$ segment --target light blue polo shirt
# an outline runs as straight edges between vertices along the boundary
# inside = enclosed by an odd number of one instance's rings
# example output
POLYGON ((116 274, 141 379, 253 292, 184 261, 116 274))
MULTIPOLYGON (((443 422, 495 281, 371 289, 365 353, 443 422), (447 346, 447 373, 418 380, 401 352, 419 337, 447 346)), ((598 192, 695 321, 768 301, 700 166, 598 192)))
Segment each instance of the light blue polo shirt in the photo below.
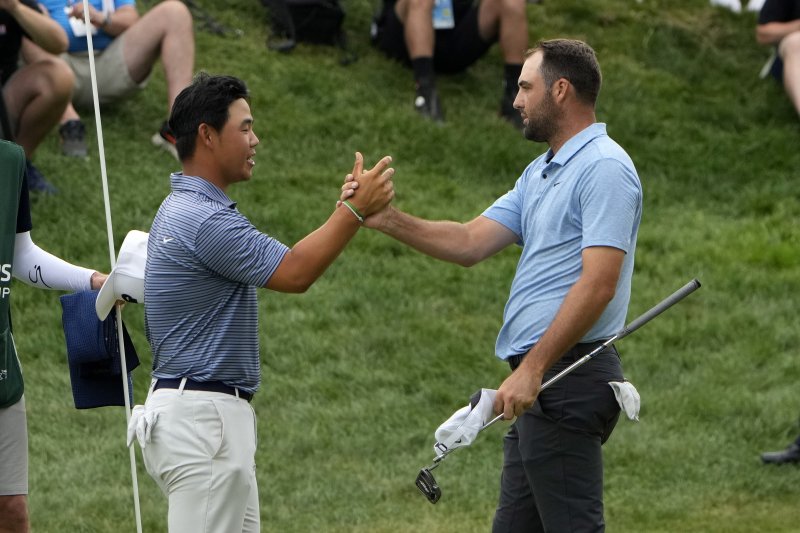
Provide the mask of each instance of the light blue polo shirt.
POLYGON ((626 252, 615 295, 599 319, 580 342, 588 342, 611 337, 624 327, 630 295, 636 240, 642 212, 642 188, 633 162, 623 149, 607 135, 605 123, 594 123, 566 142, 554 156, 551 150, 534 160, 525 170, 512 189, 486 210, 482 215, 507 227, 518 236, 522 251, 504 312, 504 320, 496 344, 496 355, 502 359, 525 353, 539 340, 554 318, 567 293, 579 278, 582 270, 582 249, 594 246, 607 246, 620 249, 626 252))
MULTIPOLYGON (((73 3, 82 3, 82 0, 38 0, 45 8, 51 17, 63 27, 69 39, 68 52, 84 52, 88 50, 88 40, 86 36, 83 20, 72 19, 67 15, 73 3), (75 28, 82 32, 80 36, 75 35, 75 28)), ((112 12, 121 7, 127 5, 135 6, 135 0, 90 0, 89 4, 101 12, 112 12)), ((115 37, 108 34, 100 28, 96 28, 92 36, 92 42, 94 50, 103 50, 108 47, 115 37)))
POLYGON ((156 215, 148 238, 148 254, 145 271, 145 320, 146 334, 153 352, 153 378, 190 378, 197 381, 220 381, 253 394, 261 383, 258 331, 257 288, 264 286, 290 248, 256 229, 235 207, 222 190, 204 179, 176 173, 171 176, 172 192, 163 202, 156 215))

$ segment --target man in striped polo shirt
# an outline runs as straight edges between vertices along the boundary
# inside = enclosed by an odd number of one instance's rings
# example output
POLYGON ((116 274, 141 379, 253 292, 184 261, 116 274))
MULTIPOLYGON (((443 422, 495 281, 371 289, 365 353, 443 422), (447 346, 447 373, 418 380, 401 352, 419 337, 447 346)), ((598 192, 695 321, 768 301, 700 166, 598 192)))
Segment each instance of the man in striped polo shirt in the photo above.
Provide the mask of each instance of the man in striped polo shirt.
POLYGON ((363 158, 357 153, 354 174, 362 176, 358 199, 339 204, 326 222, 291 248, 256 229, 225 194, 229 185, 251 179, 258 137, 254 133, 247 88, 238 78, 200 74, 175 100, 169 123, 177 138, 177 150, 184 170, 171 176, 172 192, 161 205, 150 230, 145 275, 145 328, 153 353, 153 384, 144 409, 131 422, 138 427, 146 468, 169 499, 169 532, 259 532, 259 509, 254 457, 256 447, 255 416, 249 402, 261 383, 256 288, 263 287, 282 292, 304 292, 329 266, 359 229, 364 218, 384 208, 393 198, 391 158, 385 157, 369 171, 363 171, 363 158))

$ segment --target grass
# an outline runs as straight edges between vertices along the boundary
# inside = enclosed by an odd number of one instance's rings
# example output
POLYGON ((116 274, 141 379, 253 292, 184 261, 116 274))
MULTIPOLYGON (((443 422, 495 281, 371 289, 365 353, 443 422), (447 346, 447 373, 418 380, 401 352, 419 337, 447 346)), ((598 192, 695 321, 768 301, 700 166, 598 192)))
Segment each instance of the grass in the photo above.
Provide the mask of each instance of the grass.
MULTIPOLYGON (((567 0, 528 6, 530 40, 565 36, 585 39, 598 51, 605 79, 597 116, 634 159, 644 186, 645 203, 629 319, 638 315, 695 276, 705 287, 620 345, 627 375, 644 398, 640 423, 621 422, 605 449, 608 531, 657 532, 707 532, 796 531, 798 469, 762 467, 757 453, 786 445, 796 435, 799 329, 795 301, 800 288, 799 120, 778 84, 756 76, 768 53, 754 44, 754 15, 735 15, 700 0, 567 0)), ((444 494, 437 506, 428 505, 412 485, 418 469, 432 459, 433 430, 479 387, 496 387, 508 372, 491 354, 519 251, 510 249, 471 270, 433 261, 380 235, 363 230, 321 280, 305 295, 259 294, 264 385, 253 401, 259 420, 258 462, 263 532, 476 532, 489 530, 497 496, 502 430, 493 429, 436 471, 444 494)), ((409 71, 383 58, 369 46, 367 32, 373 2, 349 2, 346 25, 359 62, 341 68, 335 49, 301 45, 288 56, 265 50, 266 21, 259 1, 234 0, 224 4, 200 1, 221 23, 245 31, 240 39, 197 32, 197 69, 240 76, 249 83, 260 142, 254 179, 229 191, 256 226, 291 245, 326 220, 356 149, 372 162, 388 152, 395 158, 397 206, 423 217, 469 220, 512 186, 524 166, 547 147, 528 143, 496 116, 503 59, 496 47, 467 73, 439 80, 448 123, 438 128, 417 118, 411 108, 412 83, 409 71)), ((80 412, 72 407, 57 294, 14 285, 13 309, 20 353, 26 373, 30 442, 31 512, 34 532, 106 532, 135 530, 123 411, 114 407, 80 412)), ((130 229, 147 230, 177 164, 147 142, 166 114, 164 78, 157 67, 147 89, 129 101, 103 110, 102 117, 116 248, 130 229)), ((52 134, 36 154, 35 162, 61 190, 60 196, 36 198, 33 208, 35 242, 57 255, 107 272, 109 258, 95 134, 90 135, 90 160, 64 159, 52 134)), ((137 450, 144 531, 166 532, 166 501, 145 471, 137 450)), ((151 358, 143 332, 143 308, 130 305, 124 315, 143 363, 135 374, 135 402, 144 402, 151 358)))

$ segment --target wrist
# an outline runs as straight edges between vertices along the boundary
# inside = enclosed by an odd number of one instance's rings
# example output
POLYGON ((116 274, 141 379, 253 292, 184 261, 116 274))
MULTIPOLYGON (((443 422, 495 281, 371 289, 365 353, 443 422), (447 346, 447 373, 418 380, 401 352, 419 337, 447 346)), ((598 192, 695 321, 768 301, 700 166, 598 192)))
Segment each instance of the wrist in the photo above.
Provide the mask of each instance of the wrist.
POLYGON ((91 274, 90 279, 90 290, 99 290, 102 286, 106 280, 107 276, 96 271, 91 274))
POLYGON ((351 212, 359 222, 362 225, 364 221, 364 216, 359 209, 352 204, 349 200, 342 200, 342 207, 343 207, 351 212))
POLYGON ((106 14, 105 15, 100 25, 101 28, 105 30, 106 29, 110 27, 111 23, 111 14, 110 12, 106 14))

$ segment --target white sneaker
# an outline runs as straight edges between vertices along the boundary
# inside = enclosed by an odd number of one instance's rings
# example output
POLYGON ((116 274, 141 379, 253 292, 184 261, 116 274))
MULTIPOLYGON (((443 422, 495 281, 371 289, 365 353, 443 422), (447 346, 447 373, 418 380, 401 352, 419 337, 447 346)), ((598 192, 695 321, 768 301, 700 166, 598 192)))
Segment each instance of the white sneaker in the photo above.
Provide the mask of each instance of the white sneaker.
POLYGON ((174 138, 171 131, 168 126, 166 120, 162 125, 161 129, 152 136, 151 140, 152 144, 165 150, 171 154, 176 160, 180 161, 178 156, 174 138))
POLYGON ((746 10, 752 12, 760 12, 761 9, 765 1, 766 0, 750 0, 747 5, 746 10))
POLYGON ((714 6, 718 6, 727 8, 736 13, 741 13, 741 5, 740 0, 710 0, 710 4, 714 6))

